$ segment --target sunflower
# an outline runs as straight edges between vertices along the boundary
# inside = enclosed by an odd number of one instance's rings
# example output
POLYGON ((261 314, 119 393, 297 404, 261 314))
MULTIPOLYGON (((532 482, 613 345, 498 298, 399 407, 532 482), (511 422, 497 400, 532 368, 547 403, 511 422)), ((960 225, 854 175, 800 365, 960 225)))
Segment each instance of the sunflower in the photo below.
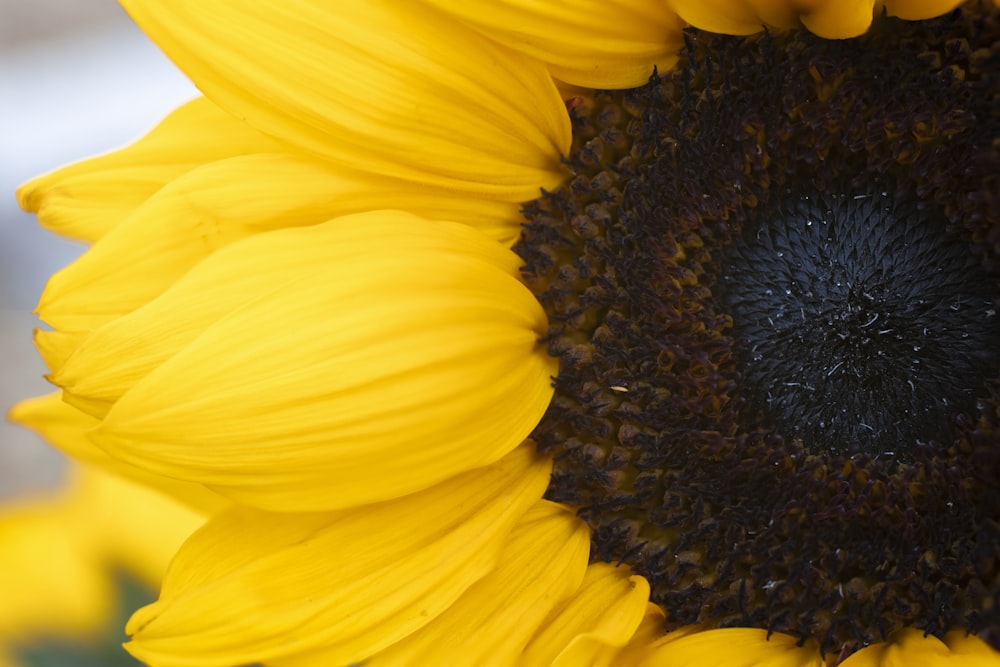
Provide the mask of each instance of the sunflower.
POLYGON ((40 177, 21 188, 18 199, 50 230, 94 244, 79 260, 52 277, 40 301, 37 344, 61 392, 23 405, 13 414, 77 456, 127 471, 215 513, 177 552, 155 603, 136 611, 126 627, 134 657, 162 666, 394 664, 688 664, 763 665, 998 664, 1000 505, 998 302, 998 10, 981 2, 812 3, 600 1, 560 2, 178 2, 126 0, 125 9, 203 91, 132 146, 40 177))

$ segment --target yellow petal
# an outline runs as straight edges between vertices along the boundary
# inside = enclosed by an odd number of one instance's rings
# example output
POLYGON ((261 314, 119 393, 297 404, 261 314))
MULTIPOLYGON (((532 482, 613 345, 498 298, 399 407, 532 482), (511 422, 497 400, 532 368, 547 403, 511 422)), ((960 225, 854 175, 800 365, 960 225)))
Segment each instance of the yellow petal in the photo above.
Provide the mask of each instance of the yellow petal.
MULTIPOLYGON (((199 266, 177 290, 149 308, 154 315, 128 322, 107 348, 78 351, 88 369, 97 375, 105 362, 109 370, 92 389, 97 396, 121 396, 91 437, 113 456, 152 472, 205 484, 241 502, 281 511, 334 509, 401 496, 504 456, 525 438, 546 410, 557 365, 538 342, 548 326, 540 305, 517 278, 518 256, 468 227, 452 223, 430 222, 399 212, 376 212, 340 218, 324 225, 257 236, 234 245, 199 266)), ((71 372, 75 357, 63 369, 71 372)))
POLYGON ((959 629, 955 629, 945 634, 944 641, 950 651, 956 665, 975 667, 997 667, 1000 663, 1000 652, 990 647, 986 642, 959 629))
MULTIPOLYGON (((577 589, 584 577, 589 551, 589 528, 564 507, 543 500, 529 512, 511 534, 496 570, 471 587, 447 610, 422 629, 364 662, 369 667, 384 665, 435 665, 464 664, 481 666, 515 664, 524 647, 553 608, 577 589)), ((308 664, 334 664, 332 660, 317 660, 313 662, 280 663, 279 667, 304 667, 308 664)))
POLYGON ((737 35, 753 34, 762 31, 764 27, 762 19, 754 9, 745 0, 671 0, 671 6, 683 20, 693 26, 712 32, 737 35))
POLYGON ((967 637, 964 632, 956 631, 949 633, 944 642, 932 636, 925 636, 922 631, 910 627, 894 634, 889 641, 876 644, 863 649, 855 653, 842 663, 840 667, 949 667, 997 667, 1000 663, 1000 653, 991 649, 982 641, 974 637, 967 637))
POLYGON ((433 4, 468 23, 507 46, 544 62, 555 77, 568 83, 591 88, 620 89, 635 87, 646 83, 656 66, 661 72, 675 65, 682 42, 683 23, 662 0, 578 0, 572 3, 556 0, 431 0, 433 4))
POLYGON ((519 660, 520 664, 544 667, 582 667, 588 665, 611 665, 614 654, 605 649, 626 646, 646 614, 650 587, 643 577, 633 576, 627 567, 598 562, 589 567, 581 587, 572 598, 564 602, 533 639, 519 660))
POLYGON ((475 582, 492 570, 515 522, 542 496, 552 465, 537 457, 529 443, 491 466, 460 475, 423 492, 396 500, 340 512, 275 514, 239 507, 216 517, 185 544, 170 567, 158 602, 136 611, 125 630, 134 637, 127 647, 138 659, 162 666, 212 666, 261 662, 277 666, 279 657, 322 648, 330 660, 312 665, 344 664, 358 660, 406 637, 442 613, 475 582))
POLYGON ((280 144, 226 113, 205 98, 199 98, 179 107, 144 137, 124 148, 61 168, 32 180, 20 187, 17 194, 20 205, 27 211, 37 213, 40 224, 49 230, 74 239, 96 241, 161 187, 195 167, 217 160, 249 153, 279 150, 280 144))
POLYGON ((11 408, 8 417, 13 422, 30 429, 72 458, 93 465, 164 493, 203 513, 212 513, 230 504, 226 499, 200 485, 180 481, 152 474, 113 458, 97 447, 83 434, 96 426, 99 420, 83 413, 62 401, 59 391, 47 395, 22 401, 11 408))
POLYGON ((873 18, 875 0, 821 0, 805 3, 788 0, 672 0, 672 6, 683 19, 692 25, 711 32, 740 35, 758 33, 767 26, 786 28, 796 26, 796 19, 818 36, 830 39, 840 39, 858 36, 866 32, 873 18))
MULTIPOLYGON (((417 245, 441 246, 440 237, 456 226, 450 223, 435 224, 398 213, 383 215, 369 213, 307 231, 268 235, 222 253, 194 269, 160 298, 125 316, 113 320, 89 337, 61 332, 37 334, 45 357, 55 362, 64 355, 69 344, 76 343, 76 349, 55 368, 50 379, 65 390, 65 401, 100 419, 127 390, 225 316, 273 291, 279 285, 318 280, 332 263, 357 262, 356 247, 344 243, 365 244, 373 261, 394 261, 390 256, 393 251, 412 252, 417 245)), ((451 236, 450 246, 453 250, 475 254, 478 246, 486 258, 506 265, 512 272, 520 260, 472 231, 451 236)), ((318 306, 314 316, 331 320, 335 305, 332 294, 319 298, 331 300, 318 306)), ((235 222, 230 227, 243 225, 255 215, 249 210, 240 215, 232 211, 235 222)), ((356 283, 358 278, 346 275, 341 268, 337 282, 356 283)), ((320 198, 325 190, 320 184, 314 194, 320 198)), ((197 236, 192 236, 194 248, 201 245, 197 236)))
POLYGON ((963 0, 879 0, 878 4, 884 6, 889 15, 908 20, 920 20, 940 16, 952 10, 961 4, 963 0))
POLYGON ((90 330, 131 311, 157 296, 200 260, 234 241, 270 228, 299 226, 322 222, 332 217, 333 175, 316 162, 289 155, 262 155, 233 157, 194 169, 162 188, 73 263, 50 278, 37 309, 42 320, 62 330, 90 330))
MULTIPOLYGON (((135 309, 167 289, 177 278, 214 251, 238 239, 272 229, 315 224, 339 215, 380 208, 389 200, 394 208, 407 209, 430 219, 449 217, 473 225, 509 246, 518 237, 521 219, 515 204, 480 199, 419 185, 342 169, 334 169, 321 162, 293 154, 259 154, 218 161, 190 171, 153 195, 84 255, 51 278, 37 308, 42 320, 64 331, 87 331, 135 309)), ((49 355, 42 351, 54 371, 65 358, 62 354, 49 355)))
POLYGON ((506 201, 527 201, 537 196, 540 187, 552 188, 563 179, 558 159, 569 151, 570 137, 569 117, 543 64, 482 39, 478 33, 418 2, 349 0, 326 3, 292 0, 279 3, 247 0, 124 1, 123 5, 148 35, 219 105, 263 131, 306 150, 360 170, 486 195, 506 201))
POLYGON ((874 13, 874 0, 826 0, 800 17, 804 26, 816 35, 828 39, 844 39, 858 36, 865 33, 871 25, 874 13))
POLYGON ((786 0, 746 0, 746 4, 753 10, 761 23, 772 28, 794 28, 799 26, 799 11, 803 5, 786 0))
POLYGON ((604 657, 605 653, 610 656, 607 661, 610 665, 637 665, 641 663, 644 655, 665 635, 665 612, 653 602, 648 602, 642 619, 637 629, 627 644, 618 650, 598 651, 595 660, 604 657))
POLYGON ((36 348, 46 365, 53 373, 61 369, 67 360, 89 335, 89 331, 63 331, 45 330, 36 328, 33 337, 36 348))
POLYGON ((769 634, 765 629, 737 628, 728 628, 687 633, 676 639, 668 634, 648 649, 640 667, 652 667, 663 665, 674 667, 823 667, 826 663, 821 657, 816 643, 811 641, 800 647, 796 638, 778 633, 769 634))

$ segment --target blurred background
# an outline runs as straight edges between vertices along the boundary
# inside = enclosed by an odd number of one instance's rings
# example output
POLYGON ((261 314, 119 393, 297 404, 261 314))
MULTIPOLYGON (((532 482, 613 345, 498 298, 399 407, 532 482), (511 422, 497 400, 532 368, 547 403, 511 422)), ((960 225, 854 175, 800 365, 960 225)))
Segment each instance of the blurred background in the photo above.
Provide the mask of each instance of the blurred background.
MULTIPOLYGON (((46 371, 31 343, 32 329, 39 325, 32 312, 48 276, 80 254, 84 246, 60 239, 36 226, 33 216, 20 212, 13 195, 17 186, 29 178, 66 163, 120 146, 143 134, 176 105, 196 95, 195 89, 136 27, 114 0, 0 0, 0 416, 17 400, 52 390, 42 376, 46 371)), ((30 432, 1 420, 0 425, 0 501, 54 486, 60 481, 64 468, 61 457, 30 432)))

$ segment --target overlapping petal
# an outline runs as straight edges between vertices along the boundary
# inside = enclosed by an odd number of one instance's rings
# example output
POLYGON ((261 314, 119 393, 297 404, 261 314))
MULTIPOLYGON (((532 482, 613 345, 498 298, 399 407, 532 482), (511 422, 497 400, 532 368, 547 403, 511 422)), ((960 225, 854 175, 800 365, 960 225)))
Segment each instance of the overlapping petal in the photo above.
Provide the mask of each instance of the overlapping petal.
POLYGON ((336 176, 319 163, 288 154, 261 154, 220 160, 193 170, 176 179, 148 199, 75 262, 52 276, 38 305, 39 316, 45 322, 64 331, 92 330, 141 306, 168 288, 186 271, 213 252, 237 240, 271 228, 300 226, 319 223, 336 215, 332 201, 336 193, 336 176))
POLYGON ((876 6, 876 12, 880 6, 884 7, 888 15, 908 20, 920 20, 942 15, 958 7, 965 0, 878 0, 876 6))
POLYGON ((790 27, 794 19, 794 10, 785 10, 785 2, 773 3, 777 5, 758 8, 749 0, 671 0, 671 5, 682 19, 693 26, 713 32, 738 35, 753 34, 759 32, 764 28, 765 20, 778 21, 777 25, 781 27, 790 27))
MULTIPOLYGON (((471 587, 442 614, 412 635, 365 661, 370 667, 407 664, 418 665, 466 664, 486 667, 517 664, 521 653, 533 634, 553 609, 579 587, 585 575, 589 550, 589 528, 566 508, 544 500, 529 511, 510 535, 495 570, 471 587)), ((308 664, 334 664, 332 658, 312 656, 313 662, 298 662, 282 667, 304 667, 308 664)))
POLYGON ((280 143, 227 114, 206 98, 198 98, 176 109, 145 136, 127 147, 70 165, 33 179, 19 188, 17 194, 20 205, 27 211, 37 213, 39 223, 49 230, 70 238, 93 242, 104 235, 160 188, 194 168, 214 161, 245 154, 281 150, 280 143))
POLYGON ((805 27, 818 36, 829 39, 841 39, 853 37, 860 35, 867 31, 873 19, 874 13, 874 0, 828 0, 803 13, 799 18, 805 27))
MULTIPOLYGON (((649 648, 656 645, 658 641, 664 636, 665 614, 661 607, 651 602, 647 602, 645 612, 637 628, 628 643, 619 649, 611 651, 610 665, 640 665, 649 648)), ((606 652, 602 650, 595 655, 594 660, 599 665, 598 661, 604 658, 606 652)), ((693 625, 688 627, 693 629, 693 625)))
POLYGON ((33 340, 40 356, 50 371, 57 372, 64 365, 66 361, 91 333, 91 329, 83 329, 64 331, 36 328, 33 335, 33 340))
POLYGON ((147 1, 127 0, 122 4, 149 36, 219 105, 265 132, 315 154, 362 170, 517 202, 535 198, 540 187, 552 188, 563 178, 558 159, 569 149, 570 129, 567 114, 549 74, 539 62, 484 39, 477 32, 417 2, 405 0, 343 0, 332 4, 297 0, 278 2, 235 0, 167 0, 147 1))
POLYGON ((150 473, 111 457, 92 442, 85 434, 100 422, 96 419, 63 402, 60 391, 42 396, 22 401, 12 408, 8 416, 11 421, 32 430, 58 449, 72 458, 160 492, 206 514, 213 513, 231 504, 228 500, 199 484, 185 482, 150 473))
POLYGON ((743 35, 761 32, 765 27, 790 28, 800 23, 816 35, 829 39, 842 39, 859 36, 868 30, 875 14, 884 10, 890 15, 908 19, 923 19, 941 15, 956 7, 963 0, 821 0, 805 3, 794 0, 671 0, 671 5, 684 20, 699 28, 717 33, 743 35))
POLYGON ((379 208, 391 194, 393 206, 432 219, 447 218, 472 225, 507 245, 513 242, 520 228, 515 204, 455 195, 434 188, 330 166, 307 156, 290 153, 263 153, 220 160, 189 171, 153 194, 80 258, 51 278, 38 306, 39 317, 59 330, 54 336, 42 331, 40 348, 53 371, 66 359, 64 351, 79 343, 80 335, 131 311, 157 296, 199 261, 235 240, 273 229, 316 224, 336 216, 379 208))
POLYGON ((889 640, 860 650, 841 663, 841 667, 995 667, 1000 664, 1000 656, 981 640, 958 630, 948 633, 943 641, 913 628, 908 628, 894 634, 889 640))
POLYGON ((670 632, 647 649, 640 667, 654 667, 667 664, 673 667, 822 667, 826 664, 821 656, 816 642, 810 641, 798 647, 799 640, 791 636, 754 628, 728 628, 675 634, 670 632))
POLYGON ((276 514, 238 507, 215 518, 182 547, 166 576, 159 601, 136 612, 126 629, 134 638, 127 648, 137 657, 154 665, 188 666, 261 663, 282 665, 282 659, 322 649, 327 662, 308 663, 337 665, 356 662, 412 634, 444 612, 467 590, 493 569, 515 523, 542 497, 552 464, 536 456, 530 443, 490 466, 466 473, 413 496, 341 512, 276 514))
POLYGON ((663 71, 673 67, 681 48, 683 23, 664 0, 580 0, 573 2, 562 0, 427 0, 432 4, 460 18, 495 40, 545 63, 554 77, 570 84, 592 88, 621 89, 639 86, 646 82, 656 67, 663 71))
POLYGON ((993 667, 1000 664, 1000 655, 983 640, 975 636, 970 635, 959 627, 947 632, 943 640, 950 651, 952 660, 957 664, 965 665, 967 664, 973 667, 993 667))
POLYGON ((428 221, 400 212, 376 212, 343 217, 322 225, 256 236, 212 255, 160 299, 94 334, 68 361, 58 377, 70 402, 105 420, 90 434, 98 445, 116 457, 151 472, 202 483, 240 501, 279 511, 331 509, 402 496, 468 469, 493 462, 517 446, 537 423, 551 396, 556 365, 537 341, 547 331, 544 312, 517 277, 518 256, 465 225, 428 221))
POLYGON ((644 578, 633 575, 627 567, 598 562, 589 567, 579 590, 550 615, 536 636, 532 639, 519 660, 521 664, 557 667, 578 667, 616 664, 619 649, 627 645, 647 613, 650 586, 644 578))

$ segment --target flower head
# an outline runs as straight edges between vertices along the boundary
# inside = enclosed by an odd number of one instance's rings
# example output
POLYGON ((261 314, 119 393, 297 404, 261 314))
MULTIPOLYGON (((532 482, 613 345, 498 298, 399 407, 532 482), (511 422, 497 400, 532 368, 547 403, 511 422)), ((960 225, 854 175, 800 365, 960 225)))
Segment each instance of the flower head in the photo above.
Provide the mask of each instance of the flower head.
POLYGON ((997 631, 997 287, 997 11, 976 1, 936 22, 903 23, 948 12, 957 3, 601 2, 203 2, 126 1, 130 14, 204 92, 131 147, 39 178, 21 188, 20 201, 54 231, 94 242, 87 254, 50 280, 38 313, 52 327, 35 338, 62 395, 21 406, 22 419, 84 457, 128 470, 216 513, 177 553, 156 602, 137 611, 128 625, 131 653, 153 665, 478 664, 883 664, 897 655, 993 661, 997 631))

